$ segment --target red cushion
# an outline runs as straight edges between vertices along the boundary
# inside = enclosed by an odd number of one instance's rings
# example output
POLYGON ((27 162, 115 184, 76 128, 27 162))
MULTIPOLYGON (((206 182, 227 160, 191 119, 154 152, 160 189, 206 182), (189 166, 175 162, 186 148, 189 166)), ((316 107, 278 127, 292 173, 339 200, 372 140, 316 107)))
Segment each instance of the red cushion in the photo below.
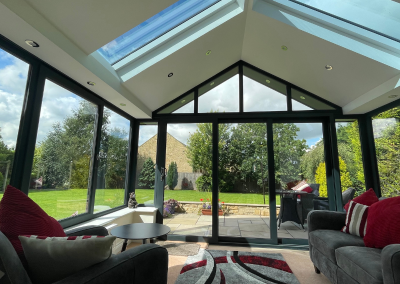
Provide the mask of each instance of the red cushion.
POLYGON ((370 206, 367 221, 367 227, 366 234, 364 238, 364 242, 367 247, 377 248, 381 249, 388 245, 393 244, 400 244, 400 196, 382 200, 370 206))
POLYGON ((56 237, 65 237, 66 235, 62 227, 55 219, 51 217, 37 205, 37 204, 21 191, 11 186, 8 186, 0 203, 0 230, 10 241, 20 258, 24 261, 24 255, 21 243, 18 237, 20 235, 34 235, 56 237))
POLYGON ((307 188, 301 190, 304 192, 311 193, 313 192, 313 189, 310 187, 306 187, 307 188))
MULTIPOLYGON (((375 203, 379 201, 379 200, 375 193, 373 189, 372 188, 370 189, 359 196, 351 200, 360 204, 370 206, 375 203)), ((350 200, 344 207, 345 210, 347 211, 350 204, 350 200)))

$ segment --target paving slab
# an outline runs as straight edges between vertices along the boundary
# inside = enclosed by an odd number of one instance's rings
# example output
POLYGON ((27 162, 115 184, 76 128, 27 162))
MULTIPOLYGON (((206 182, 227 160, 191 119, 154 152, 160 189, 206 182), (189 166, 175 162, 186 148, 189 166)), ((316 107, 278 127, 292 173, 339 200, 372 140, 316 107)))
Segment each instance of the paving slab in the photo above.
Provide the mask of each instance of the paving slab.
POLYGON ((252 231, 254 232, 241 231, 241 237, 250 238, 265 238, 269 239, 270 237, 270 233, 268 232, 258 232, 252 231))
POLYGON ((239 227, 241 231, 254 232, 265 232, 270 231, 270 229, 267 225, 253 224, 239 224, 239 227))
POLYGON ((224 236, 241 236, 240 232, 239 227, 228 227, 220 226, 219 229, 219 235, 224 236))

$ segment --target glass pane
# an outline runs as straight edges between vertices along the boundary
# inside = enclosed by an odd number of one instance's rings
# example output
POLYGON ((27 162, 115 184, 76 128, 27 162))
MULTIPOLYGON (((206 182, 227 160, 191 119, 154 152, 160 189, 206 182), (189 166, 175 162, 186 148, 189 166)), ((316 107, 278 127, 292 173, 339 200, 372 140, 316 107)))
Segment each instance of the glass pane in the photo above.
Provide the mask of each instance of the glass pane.
POLYGON ((292 110, 294 111, 307 110, 334 110, 336 109, 320 101, 319 100, 296 89, 292 88, 292 110))
POLYGON ((46 79, 36 143, 29 196, 51 216, 57 219, 63 219, 87 212, 88 191, 93 159, 93 150, 95 127, 97 115, 97 106, 87 101, 54 83, 46 79))
POLYGON ((239 112, 239 82, 238 67, 236 67, 214 80, 207 82, 206 84, 199 88, 198 109, 198 113, 223 112, 239 112))
POLYGON ((382 196, 389 197, 400 196, 400 171, 399 167, 400 153, 400 107, 397 107, 381 113, 374 117, 372 122, 376 151, 376 156, 378 163, 379 177, 382 196))
POLYGON ((136 184, 135 186, 136 198, 139 204, 154 204, 154 197, 155 175, 155 168, 157 149, 157 142, 158 124, 141 124, 139 128, 139 142, 137 163, 136 172, 136 184))
POLYGON ((173 29, 194 16, 208 8, 220 0, 180 0, 175 3, 117 38, 99 49, 98 51, 110 64, 114 64, 119 60, 173 29))
POLYGON ((130 125, 130 121, 105 107, 104 110, 103 121, 100 145, 97 181, 97 186, 95 196, 95 200, 94 213, 96 213, 120 206, 124 205, 125 195, 125 184, 127 157, 130 125))
POLYGON ((270 217, 269 198, 268 175, 267 131, 265 123, 242 123, 238 124, 220 124, 219 127, 219 180, 220 200, 224 202, 224 210, 227 214, 219 217, 219 236, 226 236, 248 238, 270 238, 270 217))
POLYGON ((13 165, 16 143, 18 134, 21 115, 24 99, 28 73, 29 71, 29 64, 28 64, 14 56, 0 49, 0 201, 6 187, 9 183, 13 165))
POLYGON ((342 192, 350 187, 356 189, 355 197, 365 192, 365 181, 361 148, 358 124, 357 119, 352 121, 346 121, 336 122, 337 139, 338 143, 339 159, 341 182, 342 192))
POLYGON ((306 220, 309 212, 315 209, 324 209, 329 210, 325 160, 324 153, 324 148, 322 127, 322 123, 282 123, 278 124, 274 124, 273 131, 274 135, 275 169, 275 176, 278 188, 290 190, 300 186, 301 181, 307 183, 310 187, 302 189, 301 186, 298 191, 280 195, 281 205, 279 219, 280 227, 279 231, 282 237, 289 238, 308 239, 307 232, 302 229, 302 227, 307 228, 306 220), (318 196, 321 197, 316 206, 314 202, 318 196))
POLYGON ((165 182, 164 203, 164 224, 167 224, 171 229, 170 234, 204 236, 211 236, 212 217, 211 214, 212 191, 212 124, 208 123, 201 123, 199 124, 168 124, 167 129, 167 138, 166 167, 168 171, 165 182))
POLYGON ((336 16, 381 33, 385 34, 398 40, 400 40, 400 2, 396 0, 337 0, 333 1, 305 0, 297 0, 297 1, 336 16))
POLYGON ((179 113, 194 113, 194 93, 190 93, 190 94, 186 96, 180 100, 166 107, 162 110, 157 113, 160 114, 179 113))
POLYGON ((244 110, 245 112, 264 111, 287 111, 286 85, 249 68, 244 66, 243 69, 244 76, 243 77, 243 92, 244 110))

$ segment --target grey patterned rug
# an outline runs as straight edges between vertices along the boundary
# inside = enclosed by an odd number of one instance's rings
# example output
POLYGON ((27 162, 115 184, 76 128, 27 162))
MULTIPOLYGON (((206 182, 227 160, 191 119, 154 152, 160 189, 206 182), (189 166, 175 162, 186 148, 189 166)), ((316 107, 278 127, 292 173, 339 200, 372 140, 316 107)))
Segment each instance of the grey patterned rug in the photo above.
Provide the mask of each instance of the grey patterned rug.
POLYGON ((228 251, 210 250, 200 249, 198 254, 194 256, 189 256, 175 284, 185 284, 192 283, 201 284, 216 283, 220 284, 233 283, 259 284, 257 283, 286 284, 299 284, 297 279, 286 262, 281 254, 228 251))
POLYGON ((198 254, 200 248, 200 244, 186 243, 180 243, 170 242, 158 241, 156 244, 161 246, 167 249, 169 255, 184 256, 193 256, 198 254))

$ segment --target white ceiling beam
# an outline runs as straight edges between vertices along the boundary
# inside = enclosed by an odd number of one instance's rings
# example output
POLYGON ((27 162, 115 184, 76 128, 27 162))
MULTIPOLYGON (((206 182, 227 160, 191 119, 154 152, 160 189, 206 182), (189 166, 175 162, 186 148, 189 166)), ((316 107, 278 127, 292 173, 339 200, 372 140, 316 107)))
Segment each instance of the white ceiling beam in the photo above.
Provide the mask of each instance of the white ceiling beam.
POLYGON ((388 96, 396 95, 400 97, 400 75, 396 76, 364 94, 349 103, 342 108, 344 114, 361 114, 387 104, 399 97, 394 97, 392 98, 388 96))

